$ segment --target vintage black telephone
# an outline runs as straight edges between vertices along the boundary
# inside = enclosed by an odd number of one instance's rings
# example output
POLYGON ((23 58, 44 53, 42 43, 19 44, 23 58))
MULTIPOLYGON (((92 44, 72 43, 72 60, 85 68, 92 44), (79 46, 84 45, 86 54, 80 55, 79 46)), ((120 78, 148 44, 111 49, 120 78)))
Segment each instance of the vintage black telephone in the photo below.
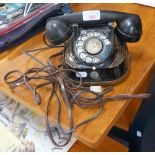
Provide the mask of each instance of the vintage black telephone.
MULTIPOLYGON (((52 18, 47 21, 46 28, 46 36, 49 42, 54 45, 59 45, 65 42, 65 47, 63 63, 63 68, 65 69, 70 68, 78 71, 83 78, 83 83, 92 85, 97 84, 104 84, 116 81, 122 78, 128 72, 129 66, 129 60, 128 51, 127 47, 126 42, 136 42, 140 39, 142 32, 142 27, 140 18, 138 15, 112 11, 106 11, 92 10, 88 11, 78 12, 52 18), (114 29, 114 21, 118 25, 114 29)), ((75 74, 66 73, 67 77, 72 80, 77 81, 80 75, 75 74)))

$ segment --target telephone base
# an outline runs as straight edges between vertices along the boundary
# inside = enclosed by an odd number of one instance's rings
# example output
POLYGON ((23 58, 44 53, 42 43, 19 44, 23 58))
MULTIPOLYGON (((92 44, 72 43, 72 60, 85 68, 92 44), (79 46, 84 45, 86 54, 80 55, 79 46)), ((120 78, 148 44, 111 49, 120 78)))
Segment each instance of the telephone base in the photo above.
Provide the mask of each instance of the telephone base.
MULTIPOLYGON (((73 69, 75 70, 81 75, 82 79, 82 84, 85 85, 103 85, 114 84, 121 80, 127 75, 129 68, 129 58, 128 51, 126 46, 125 45, 123 50, 122 52, 119 48, 116 55, 116 57, 112 63, 112 64, 107 67, 104 68, 103 66, 101 67, 97 66, 93 67, 92 66, 88 66, 84 68, 80 68, 76 67, 74 68, 68 64, 70 62, 65 60, 64 59, 63 65, 63 69, 73 69)), ((79 75, 77 75, 74 73, 65 72, 65 75, 71 80, 75 82, 75 83, 79 81, 79 75)))

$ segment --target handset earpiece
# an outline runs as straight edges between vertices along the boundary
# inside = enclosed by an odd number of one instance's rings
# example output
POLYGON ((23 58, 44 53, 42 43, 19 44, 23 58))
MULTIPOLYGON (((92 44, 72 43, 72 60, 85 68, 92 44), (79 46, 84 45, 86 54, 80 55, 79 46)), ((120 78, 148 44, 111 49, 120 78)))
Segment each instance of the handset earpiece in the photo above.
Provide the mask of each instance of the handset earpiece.
POLYGON ((64 22, 60 20, 55 19, 51 19, 47 21, 46 26, 46 36, 49 42, 54 45, 59 45, 63 43, 71 36, 72 32, 72 28, 70 27, 64 22))
POLYGON ((126 41, 127 42, 135 42, 139 41, 142 33, 142 26, 141 21, 138 15, 133 15, 135 16, 129 16, 123 19, 121 19, 118 23, 117 21, 117 26, 115 30, 116 35, 122 40, 126 41))

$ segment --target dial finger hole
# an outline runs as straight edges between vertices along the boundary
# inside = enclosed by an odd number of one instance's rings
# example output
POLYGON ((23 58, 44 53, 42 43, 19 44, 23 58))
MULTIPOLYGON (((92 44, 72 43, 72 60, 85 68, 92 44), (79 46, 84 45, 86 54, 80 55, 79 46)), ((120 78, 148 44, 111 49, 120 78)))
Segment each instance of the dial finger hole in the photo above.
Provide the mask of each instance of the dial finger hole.
POLYGON ((83 45, 83 41, 81 40, 80 39, 77 43, 78 46, 82 46, 83 45))
POLYGON ((85 60, 86 56, 87 55, 83 52, 81 53, 79 54, 81 55, 79 55, 82 60, 85 60))
POLYGON ((78 54, 79 53, 83 52, 83 48, 82 47, 78 47, 77 50, 78 54))

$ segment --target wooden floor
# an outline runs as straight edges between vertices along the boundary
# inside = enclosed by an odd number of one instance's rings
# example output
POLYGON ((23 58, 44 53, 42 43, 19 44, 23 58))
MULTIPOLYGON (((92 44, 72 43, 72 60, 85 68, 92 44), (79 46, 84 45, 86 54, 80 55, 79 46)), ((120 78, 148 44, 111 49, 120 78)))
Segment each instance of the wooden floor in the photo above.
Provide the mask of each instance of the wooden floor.
POLYGON ((91 148, 85 145, 79 141, 77 141, 69 151, 72 152, 127 152, 128 150, 128 148, 119 143, 115 141, 109 137, 106 137, 103 141, 103 143, 97 147, 95 148, 91 148))

